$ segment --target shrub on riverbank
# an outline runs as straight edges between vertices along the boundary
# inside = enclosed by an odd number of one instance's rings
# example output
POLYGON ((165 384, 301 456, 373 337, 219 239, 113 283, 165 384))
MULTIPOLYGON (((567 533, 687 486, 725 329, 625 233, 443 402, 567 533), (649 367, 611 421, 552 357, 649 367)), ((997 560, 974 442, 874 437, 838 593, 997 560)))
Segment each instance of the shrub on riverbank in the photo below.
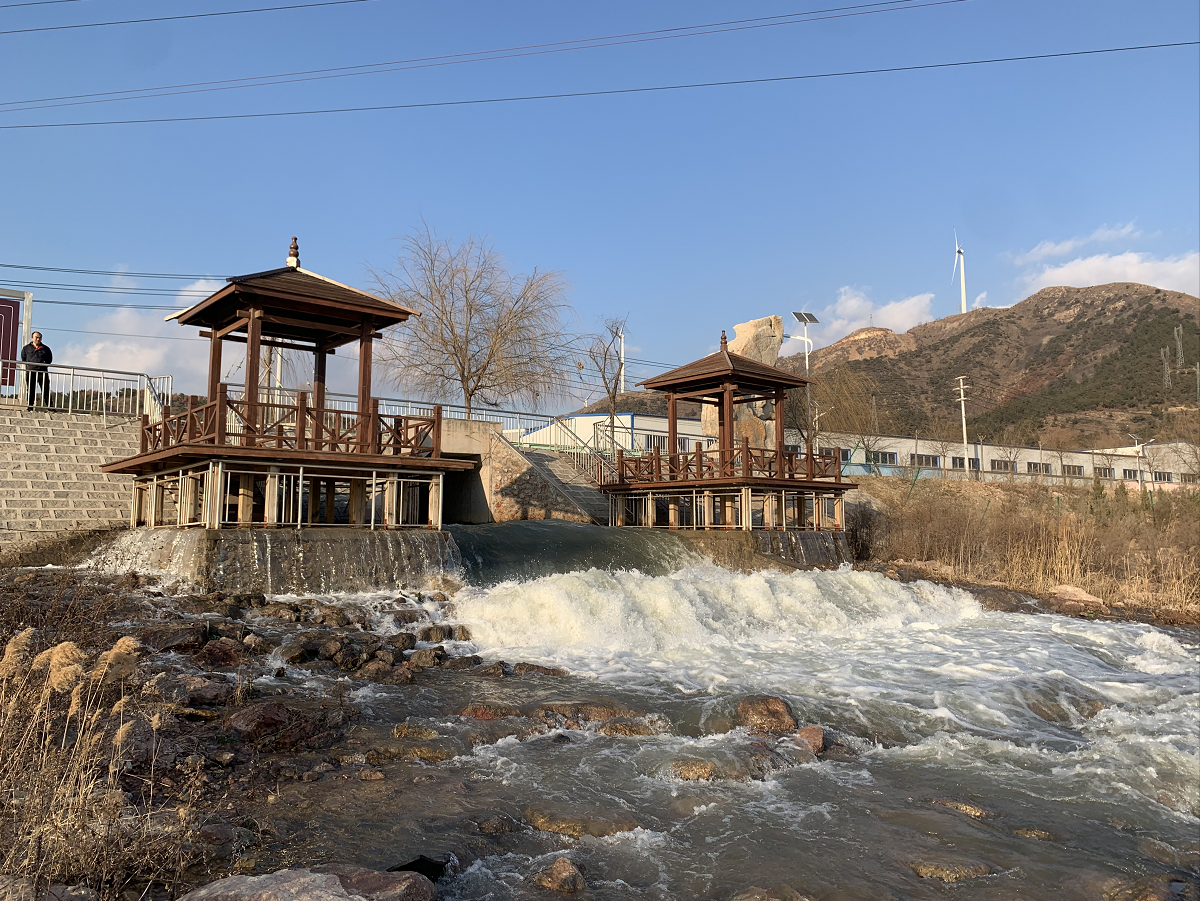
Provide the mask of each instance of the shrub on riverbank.
POLYGON ((1040 593, 1062 584, 1075 585, 1111 604, 1132 603, 1194 622, 1200 614, 1200 492, 1184 490, 1138 494, 1096 483, 1091 489, 995 482, 965 482, 937 479, 859 478, 862 488, 888 505, 870 528, 871 557, 881 561, 929 561, 948 568, 955 578, 1003 582, 1017 589, 1040 593))
POLYGON ((106 898, 119 896, 124 887, 176 882, 189 860, 189 813, 155 804, 153 779, 143 781, 144 791, 131 783, 130 772, 135 762, 152 768, 163 715, 149 716, 140 707, 134 688, 140 646, 136 640, 123 636, 110 645, 103 626, 95 620, 103 599, 90 612, 77 586, 41 598, 9 583, 0 594, 5 629, 0 637, 7 640, 0 662, 0 874, 34 880, 41 886, 52 883, 86 883, 106 898))

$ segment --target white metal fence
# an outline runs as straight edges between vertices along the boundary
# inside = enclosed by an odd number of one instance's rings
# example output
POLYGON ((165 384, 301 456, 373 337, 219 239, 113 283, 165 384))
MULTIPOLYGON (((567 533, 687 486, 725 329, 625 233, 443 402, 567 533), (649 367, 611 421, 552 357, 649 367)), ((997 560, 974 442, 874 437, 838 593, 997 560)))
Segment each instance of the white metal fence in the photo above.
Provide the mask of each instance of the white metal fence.
POLYGON ((15 407, 23 406, 58 412, 138 417, 147 413, 154 422, 160 418, 163 405, 169 402, 173 384, 172 376, 152 376, 142 373, 70 366, 33 364, 12 360, 0 360, 0 405, 15 407))

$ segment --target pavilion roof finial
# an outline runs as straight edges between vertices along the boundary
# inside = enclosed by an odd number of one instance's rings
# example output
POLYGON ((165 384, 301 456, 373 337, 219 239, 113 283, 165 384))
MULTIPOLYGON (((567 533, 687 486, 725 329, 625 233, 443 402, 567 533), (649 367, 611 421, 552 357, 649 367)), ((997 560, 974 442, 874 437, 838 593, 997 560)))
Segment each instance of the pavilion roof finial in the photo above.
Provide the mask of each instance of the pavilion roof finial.
POLYGON ((300 268, 299 251, 297 237, 293 236, 289 250, 287 265, 292 268, 300 268))
POLYGON ((727 351, 727 342, 726 333, 724 328, 721 333, 720 348, 722 352, 727 351))

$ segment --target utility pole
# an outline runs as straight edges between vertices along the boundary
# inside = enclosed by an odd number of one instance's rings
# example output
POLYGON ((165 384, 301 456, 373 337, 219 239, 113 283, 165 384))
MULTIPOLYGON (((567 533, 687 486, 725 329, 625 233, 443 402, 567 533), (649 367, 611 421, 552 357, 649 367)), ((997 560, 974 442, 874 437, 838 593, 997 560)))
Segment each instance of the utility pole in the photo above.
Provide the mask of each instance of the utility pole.
POLYGON ((1161 348, 1161 356, 1163 367, 1163 384, 1164 392, 1170 390, 1172 386, 1170 359, 1170 352, 1168 347, 1161 348))
POLYGON ((969 478, 970 471, 969 464, 969 453, 965 412, 965 376, 956 377, 958 382, 957 388, 959 393, 964 454, 964 473, 969 478))
POLYGON ((620 393, 624 394, 626 390, 625 371, 625 336, 623 332, 620 335, 620 361, 619 365, 620 377, 620 393))
MULTIPOLYGON (((803 336, 793 336, 783 335, 784 338, 798 338, 805 342, 805 377, 809 379, 809 354, 813 343, 807 334, 808 324, 818 324, 819 320, 813 314, 805 312, 792 312, 792 316, 802 325, 804 332, 803 336)), ((813 417, 813 411, 810 385, 806 384, 807 427, 809 431, 815 434, 817 429, 816 422, 813 417)), ((809 442, 811 443, 812 435, 809 435, 809 442)))

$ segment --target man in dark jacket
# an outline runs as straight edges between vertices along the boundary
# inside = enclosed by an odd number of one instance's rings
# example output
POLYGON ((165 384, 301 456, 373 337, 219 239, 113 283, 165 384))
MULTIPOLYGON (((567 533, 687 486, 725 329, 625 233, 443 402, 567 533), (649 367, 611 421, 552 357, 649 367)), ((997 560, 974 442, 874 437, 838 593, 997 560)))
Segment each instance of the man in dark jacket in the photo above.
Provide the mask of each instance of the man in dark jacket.
POLYGON ((35 403, 35 396, 40 393, 44 404, 49 404, 49 381, 47 367, 53 360, 52 350, 42 342, 42 333, 34 331, 31 342, 23 347, 20 354, 20 361, 26 364, 27 396, 27 410, 32 410, 35 403))

